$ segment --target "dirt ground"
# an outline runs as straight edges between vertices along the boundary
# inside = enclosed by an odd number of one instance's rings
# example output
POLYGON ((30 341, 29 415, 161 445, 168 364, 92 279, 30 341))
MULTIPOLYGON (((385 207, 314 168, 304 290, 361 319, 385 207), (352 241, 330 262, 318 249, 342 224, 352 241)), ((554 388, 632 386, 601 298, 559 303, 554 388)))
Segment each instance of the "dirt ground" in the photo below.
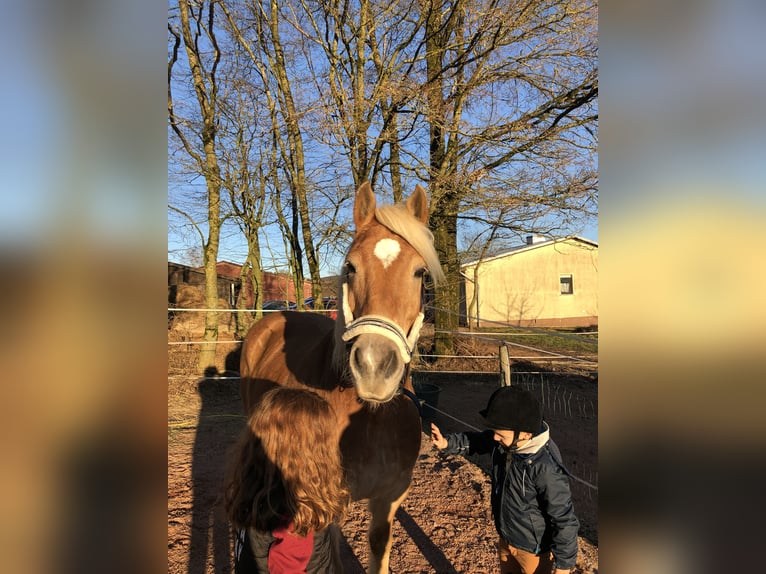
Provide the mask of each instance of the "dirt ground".
MULTIPOLYGON (((428 373, 416 376, 416 380, 439 385, 437 410, 425 409, 420 457, 416 465, 409 495, 395 516, 391 571, 395 573, 478 574, 496 572, 495 530, 489 508, 490 481, 485 469, 487 460, 440 455, 432 446, 425 431, 432 420, 446 432, 466 429, 465 424, 481 427, 480 410, 500 380, 494 376, 478 375, 464 376, 428 373)), ((233 572, 231 535, 220 504, 222 479, 228 450, 244 424, 238 393, 238 379, 203 379, 173 375, 174 358, 170 358, 168 400, 168 574, 224 574, 233 572)), ((597 382, 586 377, 514 373, 514 384, 520 384, 539 394, 544 404, 544 414, 569 470, 582 480, 597 486, 597 382)), ((575 573, 598 573, 597 490, 573 480, 572 487, 575 509, 581 522, 580 547, 575 573)), ((368 515, 364 502, 354 503, 342 527, 345 574, 364 573, 367 562, 366 533, 368 515)))

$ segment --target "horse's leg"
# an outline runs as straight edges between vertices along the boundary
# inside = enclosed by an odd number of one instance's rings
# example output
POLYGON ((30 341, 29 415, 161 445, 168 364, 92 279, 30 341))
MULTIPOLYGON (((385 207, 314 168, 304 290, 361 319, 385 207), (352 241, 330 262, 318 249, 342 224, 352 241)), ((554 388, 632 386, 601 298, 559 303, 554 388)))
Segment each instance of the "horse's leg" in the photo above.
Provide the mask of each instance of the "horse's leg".
POLYGON ((409 486, 398 499, 392 501, 386 497, 370 498, 369 503, 369 509, 371 513, 371 519, 368 533, 369 537, 370 553, 368 574, 388 574, 390 553, 392 545, 392 521, 397 510, 408 494, 409 486))

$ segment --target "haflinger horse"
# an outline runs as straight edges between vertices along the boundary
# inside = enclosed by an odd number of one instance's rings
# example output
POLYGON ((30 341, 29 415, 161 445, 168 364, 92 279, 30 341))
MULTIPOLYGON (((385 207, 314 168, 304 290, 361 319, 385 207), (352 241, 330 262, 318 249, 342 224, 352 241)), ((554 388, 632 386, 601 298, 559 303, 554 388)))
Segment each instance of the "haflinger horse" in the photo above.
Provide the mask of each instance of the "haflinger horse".
POLYGON ((378 207, 369 183, 362 184, 357 190, 354 207, 355 235, 347 255, 340 281, 337 320, 316 313, 284 312, 268 315, 250 329, 243 344, 240 367, 242 398, 247 414, 257 407, 260 396, 275 385, 309 387, 329 401, 337 415, 337 430, 345 474, 354 500, 368 499, 371 518, 368 531, 370 555, 368 573, 388 573, 394 515, 408 492, 421 441, 420 417, 409 373, 411 359, 423 321, 423 281, 428 273, 436 283, 444 278, 427 224, 428 202, 424 189, 418 185, 406 202, 378 207))

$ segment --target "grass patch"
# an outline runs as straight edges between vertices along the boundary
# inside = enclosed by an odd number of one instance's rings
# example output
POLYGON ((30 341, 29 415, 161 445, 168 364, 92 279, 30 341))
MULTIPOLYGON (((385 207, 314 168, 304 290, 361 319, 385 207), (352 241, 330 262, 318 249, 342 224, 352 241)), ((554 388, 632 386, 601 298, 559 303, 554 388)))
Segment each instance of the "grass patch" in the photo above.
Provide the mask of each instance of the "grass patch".
POLYGON ((526 328, 503 327, 503 328, 497 327, 493 328, 483 328, 479 331, 484 335, 496 336, 498 341, 503 340, 521 345, 543 349, 564 354, 592 354, 598 352, 598 333, 582 333, 573 328, 547 329, 543 332, 526 328))

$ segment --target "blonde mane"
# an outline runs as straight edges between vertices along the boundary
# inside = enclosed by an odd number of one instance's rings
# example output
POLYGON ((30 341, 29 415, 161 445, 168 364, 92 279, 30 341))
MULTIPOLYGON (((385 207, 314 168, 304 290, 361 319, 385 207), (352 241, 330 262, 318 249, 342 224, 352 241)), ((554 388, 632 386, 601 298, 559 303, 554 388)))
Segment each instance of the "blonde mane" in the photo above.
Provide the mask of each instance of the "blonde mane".
POLYGON ((434 239, 431 231, 410 213, 402 203, 393 205, 384 205, 377 208, 375 212, 376 220, 385 227, 405 239, 423 258, 434 282, 438 284, 445 279, 438 256, 433 244, 434 239))

